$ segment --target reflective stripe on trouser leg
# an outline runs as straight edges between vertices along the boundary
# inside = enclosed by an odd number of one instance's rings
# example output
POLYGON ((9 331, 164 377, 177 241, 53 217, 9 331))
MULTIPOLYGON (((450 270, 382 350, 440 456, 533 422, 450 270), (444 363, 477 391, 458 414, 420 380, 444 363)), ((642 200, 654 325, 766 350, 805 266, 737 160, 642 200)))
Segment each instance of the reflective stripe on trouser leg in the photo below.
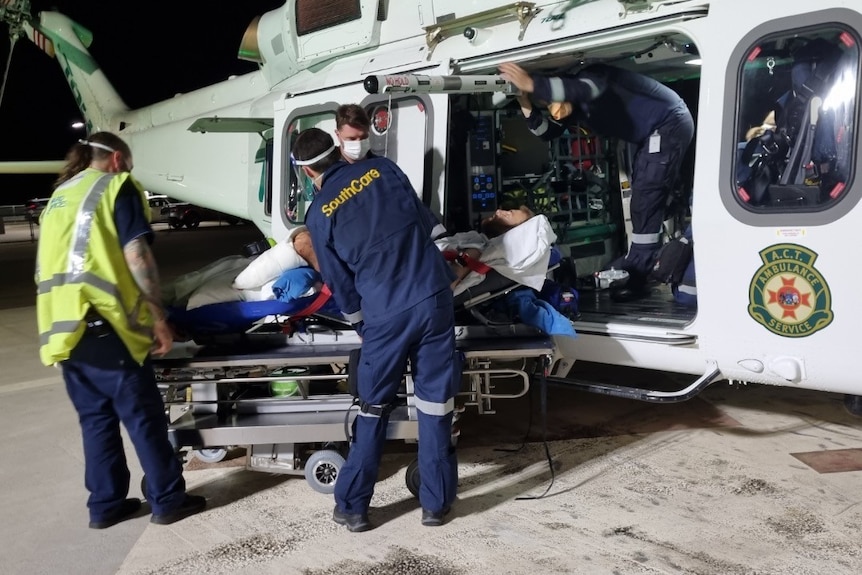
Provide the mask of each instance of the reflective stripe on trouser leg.
MULTIPOLYGON (((365 318, 361 359, 358 371, 358 391, 361 400, 373 405, 386 405, 395 399, 405 369, 408 353, 413 361, 417 395, 426 402, 444 404, 452 395, 453 370, 449 367, 447 376, 429 382, 446 380, 446 385, 441 393, 423 393, 428 386, 422 379, 424 366, 438 366, 453 355, 452 351, 442 358, 430 363, 425 356, 434 349, 427 349, 428 333, 452 317, 453 311, 451 291, 447 290, 440 303, 438 297, 432 297, 401 313, 379 322, 371 318, 365 318), (438 305, 448 307, 448 316, 438 305)), ((354 437, 347 460, 340 472, 335 487, 335 502, 342 511, 353 514, 366 512, 372 497, 383 447, 388 417, 357 416, 354 437)), ((457 482, 457 472, 453 456, 445 459, 447 487, 433 485, 443 481, 435 479, 437 472, 428 479, 430 493, 444 493, 450 503, 454 495, 454 486, 457 482)), ((423 473, 423 451, 435 452, 434 444, 443 441, 450 445, 451 429, 450 423, 445 430, 445 440, 434 424, 419 442, 420 456, 420 474, 423 473)), ((451 344, 454 350, 453 323, 449 323, 446 331, 452 339, 451 344)), ((422 475, 423 488, 420 492, 420 502, 427 503, 422 497, 426 478, 422 475)), ((424 414, 420 413, 419 427, 422 436, 424 414)), ((437 505, 433 496, 429 504, 437 505)), ((428 507, 434 511, 441 508, 428 507)))
MULTIPOLYGON (((357 370, 357 390, 360 400, 372 405, 388 405, 395 400, 405 370, 409 345, 409 314, 399 314, 383 322, 377 322, 372 318, 365 318, 361 358, 357 370)), ((359 414, 354 421, 354 431, 347 459, 339 472, 334 491, 335 502, 339 509, 350 514, 366 513, 373 494, 379 471, 379 465, 385 440, 389 414, 379 417, 368 414, 359 414)))
POLYGON ((419 468, 421 480, 419 499, 423 508, 438 513, 451 505, 457 493, 457 457, 451 440, 454 399, 460 385, 461 366, 457 358, 454 337, 454 306, 450 289, 422 303, 415 311, 416 315, 427 318, 422 340, 411 352, 412 371, 415 384, 415 401, 419 414, 419 468))
POLYGON ((660 139, 660 148, 658 152, 649 153, 649 138, 640 144, 635 157, 635 167, 632 177, 631 211, 633 239, 624 267, 631 272, 646 275, 652 269, 655 255, 660 245, 660 235, 664 218, 667 199, 678 176, 680 165, 693 135, 693 124, 690 114, 686 111, 677 114, 658 128, 660 139))

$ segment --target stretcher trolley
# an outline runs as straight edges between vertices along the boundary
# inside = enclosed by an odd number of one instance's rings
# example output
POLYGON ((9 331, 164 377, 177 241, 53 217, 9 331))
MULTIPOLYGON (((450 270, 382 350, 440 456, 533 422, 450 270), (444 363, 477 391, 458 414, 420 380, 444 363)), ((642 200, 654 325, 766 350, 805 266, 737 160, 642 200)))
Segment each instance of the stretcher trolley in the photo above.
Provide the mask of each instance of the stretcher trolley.
MULTIPOLYGON (((248 469, 304 476, 311 487, 320 493, 332 493, 338 473, 345 460, 353 420, 359 412, 348 384, 351 353, 362 345, 355 331, 345 326, 310 323, 302 333, 246 333, 238 340, 177 344, 170 354, 153 362, 169 418, 169 436, 176 450, 186 456, 192 455, 208 463, 221 460, 230 446, 245 446, 248 469)), ((492 400, 522 397, 530 389, 532 359, 553 361, 554 347, 552 339, 525 325, 507 325, 502 327, 472 326, 456 327, 456 336, 464 363, 461 395, 456 401, 456 417, 470 406, 485 414, 493 413, 492 400), (497 393, 498 384, 505 382, 505 393, 497 393), (499 365, 500 361, 517 364, 513 367, 499 365)), ((418 426, 411 374, 406 373, 396 407, 390 415, 387 436, 389 440, 418 441, 418 426)), ((419 469, 415 461, 408 468, 405 480, 412 494, 418 494, 419 469)), ((459 430, 453 423, 453 441, 457 440, 459 430)))

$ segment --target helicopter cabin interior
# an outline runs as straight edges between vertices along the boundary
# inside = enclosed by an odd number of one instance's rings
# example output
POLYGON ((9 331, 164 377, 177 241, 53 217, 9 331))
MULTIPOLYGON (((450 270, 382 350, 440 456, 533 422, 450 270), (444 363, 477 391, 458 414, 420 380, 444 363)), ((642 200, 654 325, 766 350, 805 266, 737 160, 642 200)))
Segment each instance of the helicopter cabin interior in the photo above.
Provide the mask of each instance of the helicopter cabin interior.
MULTIPOLYGON (((509 209, 524 205, 550 219, 563 260, 553 273, 556 280, 578 289, 580 321, 594 323, 629 323, 683 328, 696 316, 696 308, 676 303, 668 285, 655 285, 648 297, 628 302, 613 302, 608 291, 597 286, 595 275, 627 250, 628 206, 630 195, 631 145, 593 133, 588 125, 573 125, 557 140, 545 142, 528 131, 516 99, 489 93, 449 94, 445 170, 434 170, 433 124, 441 119, 425 93, 370 95, 361 101, 371 117, 371 150, 397 162, 451 233, 478 229, 481 219, 498 208, 509 209), (432 195, 441 176, 446 187, 441 206, 432 195), (425 124, 424 138, 414 127, 425 124)), ((761 36, 743 51, 736 72, 735 130, 737 145, 733 188, 737 190, 736 203, 754 218, 757 214, 826 210, 841 201, 843 188, 852 172, 851 148, 859 51, 855 32, 836 22, 761 36), (839 143, 822 166, 811 167, 811 141, 799 142, 786 120, 773 125, 776 103, 793 88, 793 73, 806 47, 830 51, 829 86, 818 87, 831 123, 828 127, 839 143), (776 134, 785 140, 775 145, 776 134)), ((571 74, 590 64, 603 63, 624 68, 655 78, 676 91, 688 105, 695 122, 695 136, 682 163, 678 180, 668 197, 664 230, 665 240, 680 236, 690 223, 696 151, 701 62, 696 44, 678 32, 594 47, 586 51, 545 55, 517 62, 531 72, 553 75, 571 74)), ((294 171, 286 183, 284 212, 291 224, 301 223, 314 191, 294 171)), ((295 117, 287 133, 289 151, 294 134, 310 125, 334 131, 334 108, 317 109, 295 117)), ((453 74, 496 74, 501 59, 481 68, 476 63, 453 61, 453 74)), ((807 117, 788 120, 801 125, 812 121, 807 117)))

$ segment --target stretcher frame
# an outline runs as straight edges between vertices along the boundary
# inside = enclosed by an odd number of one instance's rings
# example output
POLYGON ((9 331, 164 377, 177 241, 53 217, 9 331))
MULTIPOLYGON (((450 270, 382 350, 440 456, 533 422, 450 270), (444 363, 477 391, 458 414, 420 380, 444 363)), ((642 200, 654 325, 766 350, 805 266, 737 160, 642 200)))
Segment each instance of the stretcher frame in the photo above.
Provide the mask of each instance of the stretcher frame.
MULTIPOLYGON (((285 345, 262 348, 242 343, 225 352, 223 347, 189 343, 177 344, 170 354, 153 362, 169 418, 169 437, 176 452, 188 454, 236 446, 246 446, 248 469, 305 476, 315 491, 330 493, 334 486, 334 473, 343 461, 348 443, 348 432, 358 412, 350 393, 314 394, 311 383, 320 380, 346 379, 351 352, 362 344, 353 330, 331 330, 281 336, 285 345), (298 376, 299 395, 288 398, 231 398, 226 390, 285 379, 286 375, 269 375, 282 368, 329 366, 333 374, 298 376)), ((553 339, 527 326, 515 324, 503 326, 461 326, 456 328, 456 344, 464 359, 463 386, 456 413, 473 406, 481 414, 493 414, 493 401, 522 397, 530 391, 531 374, 526 370, 529 360, 546 358, 551 363, 556 359, 553 339), (506 393, 496 393, 495 386, 502 379, 521 383, 506 393), (497 367, 498 362, 521 360, 521 366, 497 367)), ((407 372, 398 406, 390 415, 386 439, 414 442, 418 439, 417 410, 413 401, 413 378, 407 372)), ((417 485, 408 468, 407 485, 417 485)), ((453 427, 453 444, 460 432, 456 423, 453 427)))

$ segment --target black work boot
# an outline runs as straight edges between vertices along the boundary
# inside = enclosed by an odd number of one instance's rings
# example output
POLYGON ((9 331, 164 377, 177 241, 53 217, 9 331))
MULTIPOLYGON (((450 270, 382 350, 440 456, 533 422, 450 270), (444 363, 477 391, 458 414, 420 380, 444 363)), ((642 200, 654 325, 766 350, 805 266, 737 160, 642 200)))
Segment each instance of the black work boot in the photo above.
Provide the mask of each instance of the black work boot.
POLYGON ((354 514, 349 514, 341 511, 336 504, 333 513, 333 521, 340 525, 345 525, 350 532, 361 532, 369 530, 373 528, 368 518, 366 513, 354 514))
POLYGON ((451 507, 447 507, 441 511, 435 512, 422 508, 422 517, 421 521, 422 525, 432 527, 441 526, 444 522, 444 516, 450 513, 451 507))
POLYGON ((92 520, 89 523, 89 528, 94 529, 103 529, 108 528, 127 519, 132 518, 142 508, 141 500, 136 498, 130 498, 124 500, 117 509, 110 513, 100 520, 96 521, 92 520))
POLYGON ((206 506, 206 497, 195 495, 186 495, 184 502, 176 509, 167 513, 155 514, 151 515, 151 523, 165 525, 174 523, 203 510, 206 506))

